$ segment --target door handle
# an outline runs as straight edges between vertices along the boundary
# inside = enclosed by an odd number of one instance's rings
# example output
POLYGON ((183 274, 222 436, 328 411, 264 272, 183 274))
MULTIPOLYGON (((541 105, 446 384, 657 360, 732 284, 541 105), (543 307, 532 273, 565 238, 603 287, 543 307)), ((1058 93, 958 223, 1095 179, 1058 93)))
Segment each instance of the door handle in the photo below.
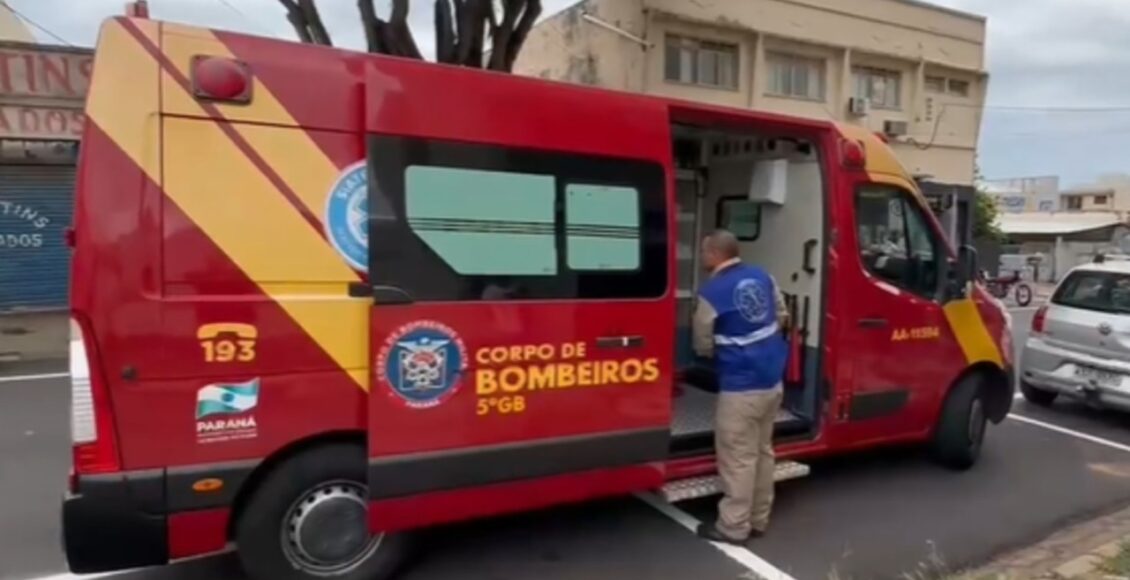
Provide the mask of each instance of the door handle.
POLYGON ((860 327, 867 328, 882 328, 888 326, 888 320, 883 318, 861 318, 858 322, 860 327))
POLYGON ((633 335, 629 336, 612 336, 598 337, 596 340, 596 347, 603 349, 632 348, 637 348, 643 345, 644 341, 643 337, 638 335, 633 335))
POLYGON ((805 242, 803 248, 803 260, 802 269, 809 275, 815 274, 816 270, 814 263, 813 250, 815 250, 819 243, 817 239, 810 239, 805 242))

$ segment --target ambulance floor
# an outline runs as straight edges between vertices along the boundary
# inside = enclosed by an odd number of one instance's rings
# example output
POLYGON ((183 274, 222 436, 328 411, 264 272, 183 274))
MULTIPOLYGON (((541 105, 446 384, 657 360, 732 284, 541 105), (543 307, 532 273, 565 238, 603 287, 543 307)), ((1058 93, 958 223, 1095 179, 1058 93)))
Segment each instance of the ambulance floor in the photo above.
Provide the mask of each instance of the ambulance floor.
MULTIPOLYGON (((717 395, 688 385, 683 385, 673 401, 671 434, 676 437, 682 437, 714 432, 714 414, 717 395)), ((800 421, 799 417, 783 407, 778 412, 775 422, 779 424, 800 421)))

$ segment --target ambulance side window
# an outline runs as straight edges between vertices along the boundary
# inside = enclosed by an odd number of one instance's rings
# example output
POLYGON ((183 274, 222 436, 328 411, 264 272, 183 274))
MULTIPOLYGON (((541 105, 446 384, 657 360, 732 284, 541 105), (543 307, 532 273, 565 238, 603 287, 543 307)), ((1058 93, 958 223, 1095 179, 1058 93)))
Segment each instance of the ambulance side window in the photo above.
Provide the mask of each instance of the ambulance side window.
POLYGON ((667 219, 665 174, 662 164, 635 160, 393 136, 369 137, 369 277, 372 284, 400 289, 416 301, 433 301, 655 298, 667 292, 667 219))
POLYGON ((929 298, 937 297, 939 290, 940 245, 919 204, 915 202, 910 193, 894 187, 870 184, 862 187, 857 192, 855 205, 859 248, 862 264, 873 276, 899 287, 929 298))
POLYGON ((630 187, 598 185, 570 184, 565 187, 566 199, 566 212, 567 266, 573 270, 637 270, 640 266, 640 228, 639 191, 630 187))

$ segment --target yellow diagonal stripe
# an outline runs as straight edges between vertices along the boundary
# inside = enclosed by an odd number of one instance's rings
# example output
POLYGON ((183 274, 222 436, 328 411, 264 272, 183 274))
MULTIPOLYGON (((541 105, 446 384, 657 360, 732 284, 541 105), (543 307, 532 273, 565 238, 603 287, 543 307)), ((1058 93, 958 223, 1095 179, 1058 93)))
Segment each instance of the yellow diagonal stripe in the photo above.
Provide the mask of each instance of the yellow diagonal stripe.
POLYGON ((944 312, 951 328, 964 354, 968 364, 973 364, 979 362, 991 362, 999 366, 1003 366, 1003 362, 1000 349, 989 332, 974 301, 967 298, 949 302, 944 307, 944 312))
MULTIPOLYGON (((87 116, 123 150, 128 157, 156 183, 160 183, 159 98, 159 64, 117 20, 107 20, 100 30, 98 48, 95 58, 95 73, 85 106, 87 116)), ((159 25, 149 21, 132 21, 143 34, 156 42, 159 25)))
POLYGON ((271 298, 343 369, 347 370, 361 388, 368 388, 367 373, 359 372, 368 366, 368 302, 347 297, 347 281, 357 278, 333 250, 275 188, 214 121, 202 119, 165 118, 164 123, 165 193, 233 262, 271 298))

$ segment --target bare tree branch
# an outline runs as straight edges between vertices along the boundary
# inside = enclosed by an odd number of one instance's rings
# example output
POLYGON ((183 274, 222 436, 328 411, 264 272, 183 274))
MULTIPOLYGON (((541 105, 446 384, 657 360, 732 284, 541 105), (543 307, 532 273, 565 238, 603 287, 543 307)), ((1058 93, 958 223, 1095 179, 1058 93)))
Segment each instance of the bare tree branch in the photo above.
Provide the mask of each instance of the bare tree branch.
POLYGON ((394 40, 399 55, 417 59, 423 58, 415 41, 407 21, 409 10, 409 0, 392 0, 391 16, 388 25, 388 29, 394 40))
POLYGON ((441 63, 454 63, 456 54, 456 40, 451 0, 436 0, 435 5, 436 60, 441 63))
MULTIPOLYGON (((467 52, 468 57, 462 64, 469 67, 482 68, 487 23, 489 18, 489 14, 492 10, 491 4, 493 0, 467 0, 470 5, 472 16, 472 26, 470 31, 471 35, 466 41, 470 45, 467 52)), ((462 37, 459 42, 464 43, 462 37)))
POLYGON ((279 0, 287 11, 287 19, 291 24, 300 40, 305 43, 314 43, 302 11, 296 3, 292 0, 279 0))
POLYGON ((526 0, 525 4, 525 8, 516 29, 510 38, 506 51, 507 57, 504 70, 507 72, 511 72, 516 59, 531 31, 542 11, 542 5, 541 0, 526 0))
POLYGON ((373 0, 358 0, 358 7, 367 44, 368 51, 372 53, 383 53, 387 52, 387 48, 382 43, 377 31, 379 26, 379 21, 373 4, 373 0))
POLYGON ((316 6, 313 0, 298 0, 299 6, 310 31, 310 35, 314 43, 332 46, 332 41, 322 21, 316 6))
POLYGON ((502 0, 503 16, 501 23, 492 29, 492 46, 489 63, 485 66, 490 69, 502 71, 506 70, 506 63, 508 59, 507 51, 509 46, 509 42, 518 19, 519 12, 525 3, 524 0, 502 0))

